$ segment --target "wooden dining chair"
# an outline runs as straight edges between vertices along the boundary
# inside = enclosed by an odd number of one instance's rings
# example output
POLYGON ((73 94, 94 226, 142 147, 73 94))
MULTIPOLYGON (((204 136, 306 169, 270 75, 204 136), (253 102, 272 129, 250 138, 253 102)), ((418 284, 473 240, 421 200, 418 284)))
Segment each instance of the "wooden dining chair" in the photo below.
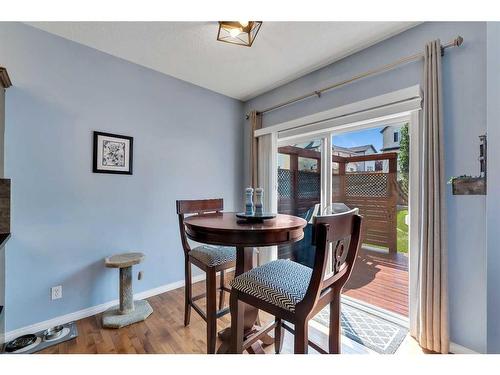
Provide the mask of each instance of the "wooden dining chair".
POLYGON ((207 353, 211 354, 215 353, 216 340, 217 336, 217 319, 229 313, 229 307, 224 308, 224 292, 231 290, 224 285, 224 274, 225 270, 235 267, 236 259, 236 249, 233 247, 202 245, 197 247, 191 248, 186 237, 184 221, 186 215, 200 215, 219 212, 223 211, 223 199, 210 199, 206 200, 177 200, 176 204, 179 223, 180 235, 185 257, 185 306, 184 325, 186 326, 190 324, 191 307, 204 319, 207 325, 207 353), (206 292, 196 296, 192 296, 192 280, 191 267, 192 263, 206 273, 206 292), (194 302, 205 297, 206 299, 206 310, 205 312, 194 302), (220 271, 220 284, 218 289, 216 282, 216 275, 220 271), (216 300, 217 290, 219 290, 219 303, 218 310, 216 300))
POLYGON ((231 283, 230 307, 231 313, 231 353, 240 353, 257 340, 262 331, 245 338, 243 334, 244 305, 248 304, 275 316, 275 322, 267 327, 265 331, 275 329, 275 350, 278 354, 282 349, 284 329, 294 333, 294 353, 307 353, 309 345, 321 353, 340 353, 340 303, 341 290, 350 276, 361 243, 362 219, 356 209, 344 213, 326 216, 319 216, 314 219, 313 226, 312 244, 316 247, 313 269, 292 261, 280 259, 255 268, 236 277, 231 283), (330 307, 329 350, 325 350, 315 343, 308 340, 308 322, 327 305, 330 307), (328 257, 330 247, 332 252, 331 264, 328 257), (287 325, 284 321, 294 324, 294 329, 287 325), (332 269, 327 275, 329 262, 332 269))

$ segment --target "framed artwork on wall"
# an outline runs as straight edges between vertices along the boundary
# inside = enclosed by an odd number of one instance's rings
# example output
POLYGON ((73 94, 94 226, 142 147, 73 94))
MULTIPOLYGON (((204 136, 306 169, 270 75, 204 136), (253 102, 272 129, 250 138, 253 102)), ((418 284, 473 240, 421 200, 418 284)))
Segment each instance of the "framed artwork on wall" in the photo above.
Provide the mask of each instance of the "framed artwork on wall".
POLYGON ((133 169, 133 139, 132 137, 115 134, 94 131, 93 136, 93 173, 125 174, 132 175, 133 169))

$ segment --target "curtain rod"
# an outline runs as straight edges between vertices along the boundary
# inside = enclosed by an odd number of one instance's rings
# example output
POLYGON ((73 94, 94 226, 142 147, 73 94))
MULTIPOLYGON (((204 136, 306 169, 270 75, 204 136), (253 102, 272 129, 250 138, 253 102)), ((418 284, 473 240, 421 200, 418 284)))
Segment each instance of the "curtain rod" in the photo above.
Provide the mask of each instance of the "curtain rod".
MULTIPOLYGON (((419 60, 425 56, 423 52, 402 58, 394 62, 372 70, 360 74, 348 79, 336 83, 319 90, 314 91, 304 95, 265 109, 257 112, 259 114, 264 114, 289 105, 311 97, 316 97, 320 98, 321 94, 328 91, 358 80, 363 78, 390 70, 400 65, 419 60)), ((464 39, 458 35, 455 39, 441 46, 441 53, 444 54, 444 50, 451 47, 458 47, 462 45, 464 39)), ((249 114, 246 114, 246 119, 249 120, 249 114)))

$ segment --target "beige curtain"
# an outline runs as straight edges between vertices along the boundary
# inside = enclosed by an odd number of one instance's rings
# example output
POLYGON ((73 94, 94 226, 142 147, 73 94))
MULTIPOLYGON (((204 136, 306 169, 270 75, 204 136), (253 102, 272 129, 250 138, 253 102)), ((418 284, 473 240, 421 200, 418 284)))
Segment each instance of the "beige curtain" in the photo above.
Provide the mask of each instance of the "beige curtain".
POLYGON ((258 187, 259 182, 258 179, 258 139, 254 135, 255 130, 261 129, 262 125, 262 115, 257 112, 255 109, 250 112, 250 142, 250 179, 251 187, 255 188, 258 187))
POLYGON ((444 166, 442 93, 441 54, 440 40, 436 40, 427 44, 425 49, 424 68, 423 142, 422 169, 422 200, 420 209, 421 223, 421 234, 419 264, 418 316, 416 338, 422 347, 436 352, 449 353, 447 262, 445 195, 445 185, 444 166))

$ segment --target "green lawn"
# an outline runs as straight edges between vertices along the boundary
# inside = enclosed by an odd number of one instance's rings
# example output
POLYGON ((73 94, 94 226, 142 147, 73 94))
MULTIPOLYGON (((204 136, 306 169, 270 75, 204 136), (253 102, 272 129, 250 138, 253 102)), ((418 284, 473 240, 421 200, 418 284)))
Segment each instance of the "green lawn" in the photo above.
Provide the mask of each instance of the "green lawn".
POLYGON ((403 253, 407 253, 409 245, 408 242, 408 227, 405 223, 405 217, 408 213, 408 209, 404 209, 397 212, 397 251, 403 253))

